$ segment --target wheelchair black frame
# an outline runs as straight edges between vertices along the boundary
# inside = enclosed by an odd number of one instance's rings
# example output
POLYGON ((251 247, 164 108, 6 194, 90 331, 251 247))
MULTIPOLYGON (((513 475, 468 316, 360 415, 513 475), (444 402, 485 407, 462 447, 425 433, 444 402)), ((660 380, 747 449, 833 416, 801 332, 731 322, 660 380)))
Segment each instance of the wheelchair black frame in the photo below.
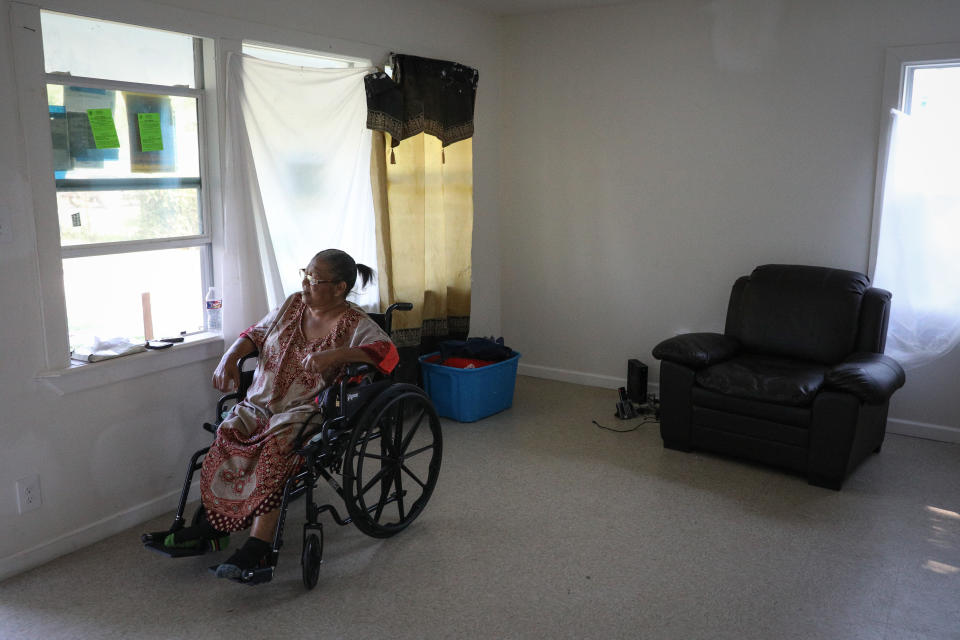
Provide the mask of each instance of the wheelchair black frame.
MULTIPOLYGON (((297 473, 287 479, 279 509, 280 513, 274 532, 269 566, 244 572, 239 581, 251 585, 269 582, 272 578, 278 563, 289 503, 306 494, 306 517, 302 533, 305 553, 308 548, 308 536, 311 531, 319 532, 319 557, 315 558, 317 571, 322 560, 323 540, 323 524, 319 517, 328 512, 337 525, 345 526, 354 522, 349 513, 343 517, 331 503, 317 505, 314 500, 314 490, 319 479, 323 478, 346 504, 344 489, 327 469, 341 474, 346 448, 343 439, 349 440, 364 409, 393 385, 392 377, 358 385, 349 382, 357 377, 375 373, 374 367, 364 364, 351 364, 337 386, 326 389, 317 399, 318 408, 303 423, 297 437, 299 455, 305 459, 297 473), (366 394, 365 403, 348 413, 348 393, 359 387, 370 387, 366 394), (312 434, 305 444, 301 441, 308 428, 320 416, 320 430, 312 434), (333 417, 322 419, 326 407, 339 408, 339 413, 333 417), (329 393, 336 388, 335 398, 329 393), (383 389, 374 395, 377 386, 383 389)), ((190 459, 175 518, 167 534, 180 530, 186 525, 184 515, 194 474, 202 468, 202 457, 211 450, 209 446, 196 451, 190 459)), ((238 391, 221 396, 217 404, 217 417, 215 423, 204 423, 203 428, 214 435, 224 416, 227 403, 242 400, 252 379, 253 371, 242 372, 243 362, 257 355, 253 352, 240 360, 241 373, 246 375, 238 391)), ((390 333, 392 311, 413 309, 410 303, 394 303, 382 314, 384 331, 390 333)), ((386 499, 365 509, 369 514, 399 500, 396 491, 386 499)), ((308 589, 314 586, 317 578, 309 579, 306 558, 301 558, 304 565, 304 582, 308 589)), ((143 542, 158 551, 157 541, 144 534, 143 542)), ((168 554, 182 556, 205 554, 205 550, 168 554)), ((371 440, 379 439, 382 434, 377 434, 371 440)), ((442 442, 434 445, 442 448, 442 442)), ((204 508, 200 505, 197 514, 204 508)))

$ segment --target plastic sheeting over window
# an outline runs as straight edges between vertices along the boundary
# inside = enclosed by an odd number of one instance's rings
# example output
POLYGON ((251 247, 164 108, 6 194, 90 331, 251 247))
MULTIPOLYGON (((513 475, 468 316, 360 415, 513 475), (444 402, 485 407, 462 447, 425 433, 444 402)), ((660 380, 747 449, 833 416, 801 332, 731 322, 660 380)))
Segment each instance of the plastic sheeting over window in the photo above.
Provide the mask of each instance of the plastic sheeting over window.
POLYGON ((874 285, 894 292, 886 352, 907 367, 916 367, 948 353, 960 342, 960 262, 957 258, 957 239, 960 235, 960 129, 960 116, 953 115, 950 119, 928 118, 895 110, 891 114, 890 143, 885 174, 881 218, 874 285))

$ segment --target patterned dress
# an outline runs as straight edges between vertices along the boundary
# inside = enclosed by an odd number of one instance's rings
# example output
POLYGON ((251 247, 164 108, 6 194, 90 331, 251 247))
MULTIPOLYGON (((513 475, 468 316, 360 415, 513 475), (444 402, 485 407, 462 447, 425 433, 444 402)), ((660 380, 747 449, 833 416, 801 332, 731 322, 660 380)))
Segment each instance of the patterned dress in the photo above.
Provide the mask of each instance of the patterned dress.
POLYGON ((299 292, 291 296, 278 308, 241 334, 255 344, 259 353, 253 381, 244 400, 237 404, 219 426, 214 443, 204 458, 201 474, 201 498, 211 525, 222 531, 236 531, 250 526, 254 517, 269 512, 280 505, 286 480, 296 471, 303 460, 293 448, 299 429, 315 409, 314 398, 342 375, 343 367, 318 373, 304 371, 301 362, 305 356, 314 352, 337 348, 360 347, 371 357, 379 370, 388 374, 398 362, 397 351, 387 335, 361 310, 352 305, 342 315, 330 334, 309 342, 301 331, 301 320, 306 307, 299 292))

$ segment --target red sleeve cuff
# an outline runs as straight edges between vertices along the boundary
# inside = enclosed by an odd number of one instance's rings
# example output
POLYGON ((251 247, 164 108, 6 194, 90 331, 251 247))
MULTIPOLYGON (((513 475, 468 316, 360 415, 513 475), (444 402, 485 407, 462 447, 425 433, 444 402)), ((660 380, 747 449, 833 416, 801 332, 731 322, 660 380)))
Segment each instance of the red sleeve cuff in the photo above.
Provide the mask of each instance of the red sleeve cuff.
POLYGON ((374 365, 381 373, 388 374, 395 368, 399 361, 399 355, 395 345, 391 342, 385 340, 358 346, 373 360, 374 365))

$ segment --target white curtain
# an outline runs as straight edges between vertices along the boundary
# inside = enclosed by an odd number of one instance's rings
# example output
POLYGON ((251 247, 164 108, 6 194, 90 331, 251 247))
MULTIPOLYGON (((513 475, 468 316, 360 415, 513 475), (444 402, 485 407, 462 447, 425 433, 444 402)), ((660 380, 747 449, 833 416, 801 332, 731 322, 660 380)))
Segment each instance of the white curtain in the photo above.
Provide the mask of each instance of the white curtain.
POLYGON ((917 367, 951 351, 960 341, 960 254, 957 247, 960 236, 960 127, 945 127, 943 119, 933 121, 894 110, 891 115, 890 143, 885 174, 874 284, 893 293, 892 305, 886 352, 907 367, 917 367))
MULTIPOLYGON (((372 68, 318 69, 287 65, 231 53, 227 62, 227 111, 224 246, 221 268, 224 305, 224 335, 230 339, 302 286, 298 273, 320 249, 336 248, 346 251, 358 262, 377 268, 376 233, 370 177, 371 132, 366 127, 366 101, 363 78, 372 68)), ((365 308, 377 308, 378 292, 375 282, 360 290, 359 280, 351 299, 365 308)))

